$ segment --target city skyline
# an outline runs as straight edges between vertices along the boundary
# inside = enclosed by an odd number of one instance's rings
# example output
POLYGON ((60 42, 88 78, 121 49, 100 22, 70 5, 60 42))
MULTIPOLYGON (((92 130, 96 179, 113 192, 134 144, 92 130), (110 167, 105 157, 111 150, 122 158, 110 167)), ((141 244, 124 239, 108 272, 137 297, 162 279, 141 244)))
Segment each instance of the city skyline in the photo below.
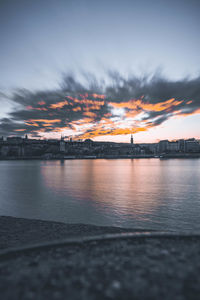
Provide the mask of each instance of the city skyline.
POLYGON ((199 46, 198 31, 200 21, 198 14, 200 3, 196 1, 179 0, 166 2, 154 0, 150 1, 113 1, 100 3, 89 1, 53 1, 49 0, 29 2, 21 0, 16 3, 9 1, 1 1, 0 29, 3 43, 0 50, 2 78, 0 85, 1 110, 0 115, 0 135, 22 135, 27 134, 33 137, 58 138, 61 134, 75 138, 90 138, 101 141, 129 142, 129 134, 134 134, 134 140, 139 143, 144 142, 156 142, 163 139, 200 138, 198 127, 200 120, 200 92, 199 59, 198 50, 199 46))
POLYGON ((20 137, 9 137, 6 139, 0 137, 0 159, 68 159, 85 159, 108 158, 165 158, 173 157, 180 158, 200 158, 200 140, 196 140, 195 138, 184 140, 183 139, 174 141, 163 140, 156 143, 134 143, 133 135, 131 134, 129 143, 117 143, 109 141, 94 141, 90 139, 80 140, 67 139, 63 136, 60 137, 60 140, 56 139, 43 140, 37 139, 29 139, 27 135, 24 138, 20 137))

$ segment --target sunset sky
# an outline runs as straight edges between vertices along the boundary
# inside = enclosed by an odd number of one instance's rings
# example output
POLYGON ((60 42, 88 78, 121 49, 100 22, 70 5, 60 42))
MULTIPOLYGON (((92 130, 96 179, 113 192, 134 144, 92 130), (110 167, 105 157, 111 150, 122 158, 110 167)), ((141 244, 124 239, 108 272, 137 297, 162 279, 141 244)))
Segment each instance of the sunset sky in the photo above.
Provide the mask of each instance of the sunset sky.
POLYGON ((27 134, 31 137, 58 138, 62 135, 75 138, 99 140, 128 142, 133 132, 135 142, 153 142, 167 138, 171 140, 181 138, 200 137, 200 57, 199 53, 200 43, 199 35, 200 21, 200 0, 126 0, 122 1, 112 0, 103 1, 77 0, 0 0, 0 34, 1 38, 0 57, 0 70, 1 74, 0 87, 0 136, 27 134))

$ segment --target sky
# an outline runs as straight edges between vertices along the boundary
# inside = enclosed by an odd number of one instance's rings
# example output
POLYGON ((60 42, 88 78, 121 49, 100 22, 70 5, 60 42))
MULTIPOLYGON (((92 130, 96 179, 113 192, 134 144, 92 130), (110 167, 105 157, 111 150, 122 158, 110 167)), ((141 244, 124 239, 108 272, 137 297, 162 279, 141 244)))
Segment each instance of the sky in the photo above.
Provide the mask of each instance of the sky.
POLYGON ((56 138, 62 135, 76 139, 109 140, 119 142, 128 142, 132 132, 135 142, 155 142, 163 139, 200 138, 199 126, 200 122, 200 58, 199 54, 200 42, 199 36, 200 20, 200 0, 126 0, 122 1, 114 0, 101 1, 79 0, 0 0, 0 35, 1 39, 0 56, 0 135, 6 136, 27 134, 31 137, 56 138))

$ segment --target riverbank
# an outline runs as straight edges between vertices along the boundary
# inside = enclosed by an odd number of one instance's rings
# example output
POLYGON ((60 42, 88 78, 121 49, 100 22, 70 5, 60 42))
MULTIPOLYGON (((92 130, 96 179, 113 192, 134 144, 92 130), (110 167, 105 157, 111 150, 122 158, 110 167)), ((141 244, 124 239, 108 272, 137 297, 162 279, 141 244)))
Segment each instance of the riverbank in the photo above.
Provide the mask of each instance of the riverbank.
MULTIPOLYGON (((71 155, 69 156, 58 156, 54 157, 42 156, 19 156, 5 157, 0 157, 0 160, 73 160, 98 159, 127 159, 146 158, 155 158, 155 156, 153 155, 117 155, 119 156, 112 155, 108 155, 98 156, 92 155, 86 156, 88 155, 80 156, 75 156, 71 155)), ((156 158, 158 158, 157 156, 156 158)), ((199 156, 200 158, 200 155, 199 156)))
POLYGON ((137 235, 131 234, 128 229, 123 235, 124 229, 111 227, 102 227, 90 225, 70 224, 13 218, 9 217, 0 217, 1 238, 7 239, 7 244, 3 244, 5 249, 0 251, 0 289, 2 299, 106 299, 199 299, 200 285, 199 273, 200 269, 199 255, 200 251, 200 235, 158 235, 152 232, 147 236, 142 232, 137 235), (69 239, 63 243, 53 243, 53 238, 64 238, 76 237, 73 241, 69 239), (43 242, 43 247, 24 247, 30 243, 43 242), (98 235, 110 233, 115 237, 104 239, 98 239, 98 235), (16 246, 21 246, 22 250, 17 250, 16 246), (48 247, 44 246, 48 239, 48 247), (94 234, 96 238, 90 239, 94 234))
MULTIPOLYGON (((8 248, 26 246, 32 244, 43 242, 49 242, 51 241, 77 237, 79 238, 87 236, 91 236, 103 234, 110 233, 133 232, 133 229, 129 229, 117 227, 107 226, 100 226, 81 224, 68 224, 60 222, 46 221, 31 219, 18 218, 7 216, 0 216, 0 250, 8 248)), ((142 231, 141 229, 136 231, 142 231)))
POLYGON ((171 158, 179 159, 177 158, 184 159, 193 159, 200 158, 200 153, 169 153, 165 154, 159 154, 155 155, 151 154, 137 155, 106 155, 98 156, 92 155, 76 156, 70 155, 72 156, 58 156, 54 157, 50 156, 14 156, 10 157, 4 156, 5 157, 0 156, 0 161, 9 160, 71 160, 100 159, 148 159, 152 158, 159 159, 173 159, 171 158))

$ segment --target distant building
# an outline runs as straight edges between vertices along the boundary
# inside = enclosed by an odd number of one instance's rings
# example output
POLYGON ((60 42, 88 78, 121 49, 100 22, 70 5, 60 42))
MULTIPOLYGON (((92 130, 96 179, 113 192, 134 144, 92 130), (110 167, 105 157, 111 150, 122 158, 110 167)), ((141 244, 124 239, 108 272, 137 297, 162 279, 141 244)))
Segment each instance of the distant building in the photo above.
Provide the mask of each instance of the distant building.
POLYGON ((168 140, 161 140, 159 143, 158 149, 159 147, 159 152, 162 153, 168 151, 168 147, 169 143, 168 140))
POLYGON ((11 144, 21 144, 23 141, 22 137, 15 136, 13 137, 7 137, 7 142, 11 144))
POLYGON ((140 145, 144 150, 145 148, 145 153, 148 154, 156 154, 158 151, 158 144, 156 143, 141 143, 140 145))
POLYGON ((65 152, 65 144, 64 137, 61 136, 60 145, 60 152, 65 152))
POLYGON ((89 147, 91 147, 93 144, 93 140, 89 139, 87 139, 83 142, 89 147))
POLYGON ((185 152, 186 148, 185 150, 185 140, 183 139, 179 139, 181 140, 178 140, 179 147, 179 151, 181 152, 185 152))
POLYGON ((168 145, 168 151, 173 152, 178 152, 179 150, 179 144, 176 140, 176 142, 169 142, 168 145))
POLYGON ((190 140, 186 140, 185 144, 186 152, 193 152, 195 153, 200 151, 200 146, 198 142, 194 139, 188 139, 190 140))
POLYGON ((0 151, 1 155, 2 156, 7 156, 9 151, 9 147, 7 146, 2 146, 0 150, 2 151, 0 151))

